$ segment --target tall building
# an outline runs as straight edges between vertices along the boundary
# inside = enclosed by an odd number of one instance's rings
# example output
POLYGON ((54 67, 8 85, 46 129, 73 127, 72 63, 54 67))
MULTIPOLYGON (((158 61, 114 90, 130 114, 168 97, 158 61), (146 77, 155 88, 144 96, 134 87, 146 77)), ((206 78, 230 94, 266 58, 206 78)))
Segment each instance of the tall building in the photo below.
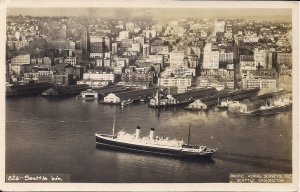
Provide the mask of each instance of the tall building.
POLYGON ((119 36, 120 40, 124 39, 128 39, 129 37, 129 31, 121 31, 120 33, 119 31, 119 36))
POLYGON ((144 44, 143 47, 143 55, 145 56, 149 56, 150 52, 150 45, 148 44, 144 44))
POLYGON ((117 53, 118 48, 118 44, 116 43, 112 43, 112 52, 113 54, 117 53))
POLYGON ((292 63, 292 54, 290 53, 280 52, 282 53, 277 53, 277 64, 280 65, 284 65, 282 64, 287 65, 291 65, 292 63))
POLYGON ((129 22, 131 23, 126 23, 126 27, 125 25, 126 31, 133 32, 134 30, 134 23, 133 23, 129 22))
POLYGON ((15 37, 17 41, 20 39, 21 35, 20 31, 16 31, 15 33, 15 37))
POLYGON ((140 44, 138 43, 133 43, 132 46, 132 51, 140 52, 141 48, 140 44))
POLYGON ((174 51, 170 52, 170 67, 175 68, 179 67, 183 67, 184 65, 184 58, 185 56, 183 51, 174 51))
POLYGON ((63 25, 61 29, 61 35, 62 39, 66 39, 67 35, 67 26, 65 25, 63 25))
POLYGON ((83 73, 83 79, 86 80, 86 79, 91 80, 101 80, 114 82, 116 78, 115 74, 111 73, 83 73))
POLYGON ((219 51, 212 51, 212 44, 209 43, 205 45, 204 50, 203 65, 203 69, 218 69, 219 67, 219 51))
POLYGON ((214 30, 215 33, 220 32, 224 32, 225 28, 225 21, 217 21, 219 20, 215 21, 214 25, 215 29, 214 28, 215 32, 214 30))
POLYGON ((110 37, 105 37, 105 44, 104 42, 105 46, 105 52, 108 52, 112 50, 112 46, 111 39, 110 37))
POLYGON ((220 62, 224 62, 233 63, 233 52, 229 52, 221 51, 219 54, 219 60, 220 62))
POLYGON ((100 36, 90 36, 90 58, 93 57, 103 57, 104 51, 105 53, 105 38, 100 36))
POLYGON ((76 46, 75 42, 71 40, 67 41, 66 42, 66 49, 75 50, 76 46))
POLYGON ((137 37, 133 37, 133 43, 138 43, 142 45, 144 45, 145 41, 145 38, 143 36, 139 36, 137 37))
POLYGON ((89 38, 88 29, 85 25, 82 30, 81 37, 81 44, 82 54, 82 58, 83 60, 87 60, 89 57, 89 38))
POLYGON ((256 49, 255 51, 254 49, 254 59, 255 67, 258 67, 259 65, 264 68, 266 68, 267 64, 267 54, 266 50, 260 50, 256 49))
POLYGON ((149 30, 144 30, 144 32, 146 39, 149 39, 151 36, 151 31, 149 30))

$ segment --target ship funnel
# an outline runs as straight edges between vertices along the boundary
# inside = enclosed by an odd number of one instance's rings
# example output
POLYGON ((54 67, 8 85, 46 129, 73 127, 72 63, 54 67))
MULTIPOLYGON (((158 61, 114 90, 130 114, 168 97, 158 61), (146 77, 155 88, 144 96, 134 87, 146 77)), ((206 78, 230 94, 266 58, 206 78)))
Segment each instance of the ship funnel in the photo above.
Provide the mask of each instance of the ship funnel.
POLYGON ((137 126, 135 135, 137 140, 139 137, 140 139, 140 131, 141 127, 139 126, 137 126))
POLYGON ((150 140, 153 140, 154 138, 154 134, 155 130, 156 129, 152 128, 150 130, 150 140))

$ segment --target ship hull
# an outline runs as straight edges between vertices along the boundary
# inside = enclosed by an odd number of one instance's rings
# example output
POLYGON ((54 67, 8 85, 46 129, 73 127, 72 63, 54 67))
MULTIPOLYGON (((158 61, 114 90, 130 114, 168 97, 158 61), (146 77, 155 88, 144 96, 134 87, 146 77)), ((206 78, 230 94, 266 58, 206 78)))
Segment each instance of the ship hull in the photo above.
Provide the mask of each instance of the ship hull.
POLYGON ((50 83, 31 83, 33 84, 20 85, 16 85, 12 86, 10 90, 6 90, 6 97, 23 96, 39 95, 44 91, 47 89, 52 87, 53 85, 50 83))
POLYGON ((268 109, 264 109, 264 110, 261 109, 255 112, 254 113, 258 115, 270 115, 280 113, 286 112, 291 110, 292 109, 292 105, 285 105, 287 106, 276 107, 268 109))
POLYGON ((127 152, 142 153, 156 155, 165 156, 169 156, 185 158, 199 158, 210 159, 213 153, 209 153, 197 154, 192 152, 182 151, 177 149, 163 148, 153 147, 149 146, 139 145, 110 140, 104 139, 106 138, 96 136, 96 144, 97 148, 101 149, 101 148, 118 150, 119 151, 127 152))

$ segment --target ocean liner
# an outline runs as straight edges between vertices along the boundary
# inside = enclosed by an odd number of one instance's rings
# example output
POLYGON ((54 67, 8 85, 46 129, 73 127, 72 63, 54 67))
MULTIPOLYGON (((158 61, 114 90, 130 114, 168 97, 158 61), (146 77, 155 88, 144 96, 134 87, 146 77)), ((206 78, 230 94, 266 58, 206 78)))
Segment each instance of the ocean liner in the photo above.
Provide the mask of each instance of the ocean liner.
POLYGON ((119 149, 125 151, 130 151, 142 153, 148 153, 156 155, 164 155, 180 157, 187 158, 210 158, 215 153, 216 149, 207 148, 206 146, 190 145, 190 126, 189 128, 188 143, 186 144, 182 141, 174 140, 176 139, 170 140, 169 138, 157 137, 159 136, 154 137, 155 128, 151 128, 149 137, 140 137, 140 130, 141 128, 137 125, 136 132, 134 135, 126 133, 123 131, 118 132, 115 136, 115 121, 114 119, 113 130, 113 135, 107 134, 97 133, 95 134, 96 138, 96 145, 100 147, 119 149))

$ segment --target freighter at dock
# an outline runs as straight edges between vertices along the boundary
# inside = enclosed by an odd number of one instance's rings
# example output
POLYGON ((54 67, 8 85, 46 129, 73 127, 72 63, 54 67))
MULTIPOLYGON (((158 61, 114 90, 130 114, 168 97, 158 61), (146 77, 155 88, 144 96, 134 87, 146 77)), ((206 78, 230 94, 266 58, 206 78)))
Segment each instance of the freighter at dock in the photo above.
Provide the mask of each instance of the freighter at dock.
POLYGON ((140 131, 141 127, 137 126, 135 135, 128 134, 123 131, 118 132, 115 136, 114 129, 115 131, 115 122, 114 120, 113 131, 113 135, 98 133, 95 134, 96 138, 96 145, 101 147, 105 147, 123 150, 126 151, 130 151, 143 153, 147 153, 159 155, 164 155, 181 157, 190 158, 210 158, 216 151, 215 149, 207 148, 206 146, 190 145, 190 126, 189 131, 188 142, 186 145, 183 141, 179 141, 175 139, 171 140, 168 138, 159 137, 154 135, 155 129, 151 128, 149 137, 140 137, 140 131))

